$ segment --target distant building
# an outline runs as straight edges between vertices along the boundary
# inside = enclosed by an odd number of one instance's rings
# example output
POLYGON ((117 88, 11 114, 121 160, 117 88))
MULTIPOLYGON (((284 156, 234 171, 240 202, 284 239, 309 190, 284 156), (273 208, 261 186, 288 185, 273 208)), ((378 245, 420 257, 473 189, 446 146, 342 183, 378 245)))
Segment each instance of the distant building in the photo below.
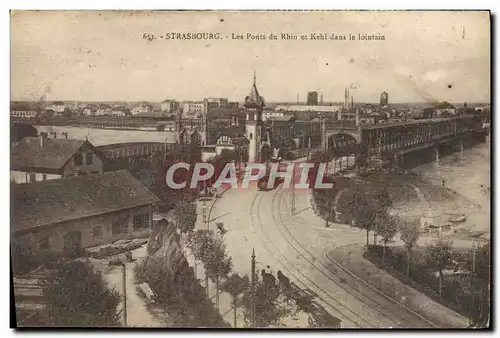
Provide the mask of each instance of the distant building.
POLYGON ((50 105, 46 107, 46 110, 52 110, 57 113, 63 113, 66 108, 66 106, 64 102, 60 101, 55 101, 50 105))
POLYGON ((436 111, 436 117, 445 117, 452 116, 456 115, 456 108, 451 104, 445 101, 443 102, 439 102, 434 104, 433 107, 436 111))
POLYGON ((128 111, 124 106, 116 106, 118 107, 114 107, 110 113, 111 116, 119 117, 123 117, 127 115, 128 111))
POLYGON ((11 226, 12 239, 21 247, 28 248, 33 252, 49 251, 67 255, 81 255, 84 248, 110 243, 122 239, 149 235, 152 224, 153 205, 160 200, 127 171, 123 170, 96 175, 73 177, 64 179, 15 185, 12 189, 12 197, 14 205, 11 226))
POLYGON ((13 118, 33 118, 37 117, 38 114, 37 111, 33 110, 11 110, 10 116, 13 118))
POLYGON ((262 115, 262 120, 265 121, 266 121, 271 118, 283 118, 286 116, 293 116, 293 112, 282 110, 277 111, 268 109, 264 109, 262 115))
POLYGON ((309 91, 307 95, 307 105, 318 105, 318 92, 316 91, 309 91))
POLYGON ((83 115, 89 116, 93 116, 97 115, 98 109, 98 107, 94 104, 89 104, 83 108, 83 115))
POLYGON ((60 138, 49 138, 43 133, 38 137, 25 137, 11 149, 11 180, 17 183, 25 183, 55 179, 66 177, 94 174, 102 174, 103 162, 101 158, 97 154, 92 144, 88 141, 60 138))
POLYGON ((172 99, 168 99, 161 102, 160 107, 161 112, 171 113, 176 111, 179 107, 179 106, 178 102, 172 99))
POLYGON ((150 113, 153 111, 153 107, 149 104, 142 104, 140 105, 135 106, 131 109, 130 113, 135 116, 141 114, 145 114, 150 113))
POLYGON ((380 106, 385 107, 383 106, 387 106, 389 102, 388 99, 388 93, 384 91, 384 92, 381 93, 380 98, 380 106))
POLYGON ((278 105, 275 107, 275 111, 279 111, 302 112, 312 112, 319 113, 317 112, 328 113, 334 113, 339 111, 343 108, 342 107, 341 105, 298 105, 290 104, 292 105, 285 104, 287 105, 278 105))
POLYGON ((97 108, 95 115, 102 116, 107 115, 111 115, 113 109, 110 105, 106 104, 100 104, 97 108))
POLYGON ((192 116, 196 116, 205 112, 205 102, 203 101, 184 101, 182 104, 183 115, 186 117, 192 116))
POLYGON ((207 108, 210 106, 220 108, 226 108, 228 104, 228 99, 226 98, 205 98, 204 101, 205 108, 205 112, 208 112, 207 108))
POLYGON ((238 110, 239 108, 239 103, 237 102, 228 102, 227 105, 226 109, 233 109, 238 110))

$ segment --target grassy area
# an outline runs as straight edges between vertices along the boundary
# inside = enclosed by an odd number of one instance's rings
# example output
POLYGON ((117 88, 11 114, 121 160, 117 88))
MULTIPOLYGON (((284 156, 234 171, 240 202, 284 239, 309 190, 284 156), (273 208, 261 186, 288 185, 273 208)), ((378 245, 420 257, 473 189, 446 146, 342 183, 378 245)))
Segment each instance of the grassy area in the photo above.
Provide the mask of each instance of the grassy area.
POLYGON ((313 190, 314 201, 318 209, 321 216, 325 218, 332 214, 333 204, 338 194, 341 193, 337 200, 336 208, 342 215, 339 220, 348 225, 353 217, 350 210, 356 210, 348 205, 353 204, 353 197, 357 192, 362 191, 375 201, 380 201, 384 199, 401 202, 406 201, 418 201, 419 198, 408 177, 395 173, 375 172, 369 173, 356 177, 333 176, 324 181, 333 182, 333 188, 329 189, 321 189, 313 190))
POLYGON ((371 246, 364 252, 364 257, 381 269, 386 271, 404 283, 421 292, 433 300, 446 306, 460 314, 466 317, 472 318, 479 323, 486 315, 487 317, 489 297, 486 284, 478 278, 474 278, 471 284, 471 278, 466 269, 471 267, 472 256, 470 251, 454 251, 452 257, 453 265, 446 271, 464 271, 464 274, 445 274, 443 278, 442 289, 442 298, 439 298, 438 291, 438 278, 435 273, 437 271, 424 260, 424 252, 423 248, 416 249, 412 251, 412 262, 410 275, 406 276, 406 251, 401 247, 387 247, 386 252, 385 259, 382 261, 382 246, 371 246))

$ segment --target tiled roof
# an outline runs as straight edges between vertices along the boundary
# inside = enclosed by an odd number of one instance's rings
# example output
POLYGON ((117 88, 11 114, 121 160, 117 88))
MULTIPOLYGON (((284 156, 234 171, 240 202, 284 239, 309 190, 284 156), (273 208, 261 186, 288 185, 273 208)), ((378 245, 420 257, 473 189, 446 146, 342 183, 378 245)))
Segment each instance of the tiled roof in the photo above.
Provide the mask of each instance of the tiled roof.
POLYGON ((126 170, 107 172, 101 175, 76 176, 71 178, 50 180, 32 183, 14 184, 11 189, 12 199, 12 217, 11 230, 15 232, 43 226, 82 218, 158 202, 159 200, 152 192, 126 170))
POLYGON ((61 169, 65 164, 82 146, 86 141, 71 139, 60 139, 48 138, 44 139, 42 147, 39 137, 25 137, 15 146, 11 150, 11 169, 18 170, 28 168, 33 168, 55 170, 61 169))

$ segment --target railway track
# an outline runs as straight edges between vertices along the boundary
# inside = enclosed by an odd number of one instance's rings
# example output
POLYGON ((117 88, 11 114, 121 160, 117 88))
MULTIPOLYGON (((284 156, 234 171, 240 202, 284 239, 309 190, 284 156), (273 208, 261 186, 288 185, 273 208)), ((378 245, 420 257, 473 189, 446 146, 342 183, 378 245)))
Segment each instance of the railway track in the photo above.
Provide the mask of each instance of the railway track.
MULTIPOLYGON (((276 191, 272 192, 272 199, 271 203, 273 222, 264 226, 260 215, 263 197, 266 193, 256 195, 250 209, 250 217, 252 226, 257 230, 261 241, 267 251, 277 259, 291 277, 297 280, 306 287, 313 289, 318 295, 318 299, 326 305, 336 315, 357 327, 401 327, 424 328, 435 327, 431 322, 393 300, 385 298, 365 285, 360 285, 356 288, 346 281, 354 278, 340 267, 335 267, 336 263, 327 267, 321 260, 328 259, 325 255, 320 259, 298 241, 287 228, 283 216, 280 211, 282 198, 281 186, 276 191), (296 256, 307 262, 310 268, 321 275, 323 280, 334 285, 356 299, 366 312, 375 312, 381 321, 367 319, 359 316, 357 312, 319 285, 317 281, 313 280, 307 275, 289 259, 290 252, 285 253, 275 244, 274 237, 269 235, 265 228, 274 226, 286 243, 288 250, 292 249, 296 256), (256 222, 251 218, 256 216, 256 222)), ((300 223, 306 220, 300 219, 300 223)), ((358 285, 358 280, 354 280, 358 285)))
MULTIPOLYGON (((286 226, 286 223, 281 212, 281 201, 285 195, 282 192, 282 187, 279 187, 275 193, 272 200, 273 220, 278 230, 283 238, 291 248, 319 272, 331 281, 369 308, 374 310, 387 320, 393 322, 393 327, 430 328, 435 327, 435 325, 420 315, 383 295, 378 294, 378 291, 370 289, 366 285, 362 285, 349 274, 334 261, 324 255, 321 259, 314 254, 297 240, 286 226), (328 268, 321 260, 327 258, 332 264, 328 268), (353 287, 351 283, 345 283, 348 279, 358 284, 358 288, 353 287)), ((303 218, 301 223, 305 224, 303 218)))
POLYGON ((279 249, 264 230, 264 228, 259 211, 262 200, 262 194, 257 194, 252 203, 250 210, 250 216, 251 224, 254 230, 258 230, 261 235, 257 234, 263 245, 266 249, 282 266, 288 277, 293 279, 303 287, 311 289, 317 294, 317 298, 330 313, 340 318, 345 325, 346 321, 348 325, 360 328, 368 327, 372 328, 377 327, 365 319, 361 318, 354 312, 340 301, 325 290, 292 263, 279 249), (252 219, 257 214, 256 222, 252 219))

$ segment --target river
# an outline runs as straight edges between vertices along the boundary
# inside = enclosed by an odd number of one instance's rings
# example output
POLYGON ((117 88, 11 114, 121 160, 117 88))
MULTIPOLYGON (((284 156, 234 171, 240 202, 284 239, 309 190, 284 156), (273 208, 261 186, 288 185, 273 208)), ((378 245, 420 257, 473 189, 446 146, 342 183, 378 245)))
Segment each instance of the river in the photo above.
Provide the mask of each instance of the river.
MULTIPOLYGON (((424 181, 432 183, 435 187, 436 196, 430 200, 422 200, 418 203, 408 203, 404 208, 403 212, 411 215, 424 217, 434 220, 434 224, 444 224, 450 216, 462 215, 466 216, 465 222, 459 224, 461 228, 467 228, 471 231, 485 231, 488 238, 490 231, 490 177, 491 173, 490 154, 490 138, 488 137, 486 143, 480 143, 469 149, 465 149, 462 156, 459 152, 440 159, 439 164, 431 163, 420 166, 413 170, 421 176, 424 181)), ((417 194, 421 195, 417 184, 416 186, 417 194)))
POLYGON ((61 137, 63 132, 67 132, 70 139, 76 139, 83 140, 87 139, 95 146, 101 146, 111 144, 129 142, 161 142, 174 143, 176 139, 176 132, 170 131, 155 131, 133 130, 100 129, 96 128, 65 126, 56 126, 36 125, 37 132, 56 132, 58 138, 61 137))

